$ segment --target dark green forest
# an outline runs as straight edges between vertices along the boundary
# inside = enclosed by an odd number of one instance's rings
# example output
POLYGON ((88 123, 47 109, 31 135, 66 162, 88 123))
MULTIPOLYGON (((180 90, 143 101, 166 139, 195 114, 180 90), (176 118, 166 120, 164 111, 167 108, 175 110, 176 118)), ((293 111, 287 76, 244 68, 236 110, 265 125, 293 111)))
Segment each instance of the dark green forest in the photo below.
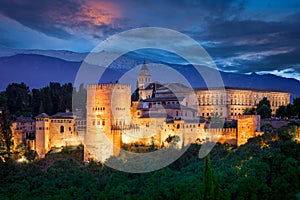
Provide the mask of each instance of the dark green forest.
POLYGON ((237 148, 228 144, 217 144, 205 159, 198 159, 198 153, 201 146, 193 143, 188 150, 176 161, 167 167, 150 173, 134 174, 117 171, 102 164, 92 162, 85 165, 81 162, 80 151, 76 153, 66 149, 59 153, 48 154, 46 158, 34 161, 30 163, 0 162, 0 199, 246 199, 300 199, 300 145, 293 140, 293 126, 286 128, 251 139, 244 145, 237 148))

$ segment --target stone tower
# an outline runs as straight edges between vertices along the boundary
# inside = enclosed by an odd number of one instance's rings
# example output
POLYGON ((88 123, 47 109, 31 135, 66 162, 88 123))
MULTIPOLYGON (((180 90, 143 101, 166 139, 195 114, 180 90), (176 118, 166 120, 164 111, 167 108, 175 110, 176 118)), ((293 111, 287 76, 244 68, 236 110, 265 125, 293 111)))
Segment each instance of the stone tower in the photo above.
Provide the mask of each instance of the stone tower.
POLYGON ((36 150, 38 155, 40 158, 44 158, 46 153, 50 150, 50 141, 49 122, 49 117, 47 114, 43 113, 36 117, 36 143, 35 150, 36 150))
POLYGON ((237 131, 237 146, 243 145, 243 144, 247 143, 248 139, 254 137, 256 137, 258 132, 260 131, 260 115, 240 115, 242 116, 238 116, 237 123, 238 124, 237 131))
POLYGON ((120 140, 120 134, 117 130, 121 130, 125 129, 130 126, 131 120, 131 114, 130 110, 131 102, 131 89, 130 85, 121 84, 115 83, 117 84, 96 84, 88 85, 87 92, 87 131, 85 137, 85 143, 91 157, 103 162, 104 161, 111 156, 116 154, 116 151, 114 151, 114 145, 121 145, 121 141, 113 141, 116 140, 120 140))
POLYGON ((145 60, 144 63, 138 76, 137 87, 140 89, 144 89, 148 86, 147 85, 151 83, 151 75, 148 68, 147 68, 145 60))

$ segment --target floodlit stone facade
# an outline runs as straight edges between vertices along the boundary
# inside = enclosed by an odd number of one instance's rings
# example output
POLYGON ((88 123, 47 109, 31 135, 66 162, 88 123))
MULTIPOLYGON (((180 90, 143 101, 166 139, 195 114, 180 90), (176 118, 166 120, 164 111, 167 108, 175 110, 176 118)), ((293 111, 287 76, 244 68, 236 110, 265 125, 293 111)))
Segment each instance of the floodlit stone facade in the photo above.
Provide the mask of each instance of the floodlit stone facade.
POLYGON ((198 108, 200 116, 205 117, 210 117, 213 112, 223 117, 236 119, 240 115, 248 108, 249 109, 254 108, 265 96, 270 102, 272 111, 272 115, 275 115, 276 111, 280 105, 288 105, 290 102, 290 94, 286 92, 268 90, 256 89, 237 88, 229 87, 219 88, 203 89, 199 88, 195 90, 198 100, 198 108))
POLYGON ((83 143, 79 136, 75 125, 75 121, 76 117, 70 111, 65 113, 58 113, 52 116, 48 116, 47 114, 43 113, 36 117, 36 126, 35 149, 37 152, 39 157, 43 158, 47 152, 48 153, 52 148, 67 146, 79 145, 83 143))
POLYGON ((34 120, 30 117, 18 117, 17 119, 12 122, 12 124, 11 128, 13 137, 14 147, 15 148, 22 143, 25 144, 26 148, 29 150, 31 150, 35 148, 35 137, 36 121, 34 120))
POLYGON ((150 145, 154 143, 158 146, 164 146, 169 144, 166 141, 169 136, 178 136, 180 142, 176 144, 180 148, 193 142, 198 142, 211 141, 224 143, 227 142, 239 146, 245 144, 249 138, 262 134, 260 131, 260 116, 256 115, 252 115, 244 116, 243 113, 246 108, 253 108, 263 97, 267 97, 270 101, 273 114, 280 105, 287 105, 290 101, 290 94, 285 92, 235 88, 224 87, 226 88, 193 89, 179 83, 161 84, 157 82, 151 83, 151 75, 145 63, 138 77, 137 86, 139 90, 139 101, 131 101, 131 89, 130 85, 118 84, 96 84, 88 85, 87 92, 87 131, 85 137, 85 141, 89 152, 88 157, 104 161, 112 155, 118 155, 120 149, 123 144, 142 143, 150 145), (237 121, 237 128, 223 128, 223 124, 219 127, 215 127, 206 119, 216 116, 222 119, 233 119, 237 121))
POLYGON ((197 89, 190 88, 180 83, 163 84, 156 82, 151 82, 151 74, 144 63, 138 76, 137 85, 139 97, 137 101, 131 101, 131 86, 117 83, 103 84, 91 84, 87 86, 86 119, 77 117, 70 112, 60 113, 50 116, 44 113, 37 116, 35 121, 23 123, 16 122, 13 127, 16 142, 24 141, 29 128, 26 124, 34 122, 35 132, 35 137, 30 146, 37 151, 39 157, 43 157, 54 147, 60 147, 70 145, 80 145, 84 139, 85 149, 85 159, 95 159, 103 162, 111 156, 119 154, 121 146, 125 144, 141 143, 147 145, 165 146, 169 145, 168 138, 175 136, 179 139, 176 146, 180 148, 194 142, 210 141, 233 144, 239 146, 245 144, 249 138, 262 134, 260 130, 260 115, 242 115, 245 109, 254 107, 263 97, 267 97, 270 101, 273 115, 280 105, 287 105, 290 101, 290 94, 285 92, 235 88, 227 87, 223 88, 197 89), (236 128, 223 128, 224 119, 236 121, 236 128), (221 125, 217 126, 213 122, 213 117, 222 121, 221 125))
POLYGON ((114 151, 113 144, 120 145, 120 134, 118 130, 123 129, 128 129, 130 125, 131 121, 131 85, 117 84, 110 84, 88 85, 87 92, 87 131, 85 135, 85 143, 90 152, 97 152, 98 156, 101 156, 100 160, 104 160, 113 155, 117 153, 114 151))
POLYGON ((237 141, 237 146, 239 146, 246 143, 249 138, 255 137, 264 133, 262 132, 260 132, 260 116, 258 115, 246 115, 242 116, 238 116, 238 121, 237 126, 238 124, 237 130, 238 128, 237 141))

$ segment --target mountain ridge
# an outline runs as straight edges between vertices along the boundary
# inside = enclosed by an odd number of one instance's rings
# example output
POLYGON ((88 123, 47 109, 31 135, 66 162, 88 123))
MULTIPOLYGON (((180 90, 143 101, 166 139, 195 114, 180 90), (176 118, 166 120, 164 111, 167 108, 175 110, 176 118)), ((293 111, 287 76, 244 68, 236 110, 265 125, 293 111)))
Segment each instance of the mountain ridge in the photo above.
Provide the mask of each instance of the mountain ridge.
MULTIPOLYGON (((12 56, 0 57, 0 68, 1 72, 0 77, 0 90, 3 91, 9 83, 16 82, 24 82, 31 88, 40 88, 49 84, 49 82, 56 82, 65 83, 69 82, 73 83, 77 72, 82 62, 74 61, 70 61, 60 58, 43 55, 31 54, 17 54, 12 56)), ((232 87, 238 87, 260 89, 270 89, 290 92, 293 98, 296 97, 300 97, 300 81, 292 78, 286 78, 270 74, 265 74, 261 75, 256 73, 249 74, 251 75, 226 72, 220 71, 221 76, 225 86, 232 87)), ((134 67, 143 63, 144 59, 133 58, 123 55, 112 63, 106 75, 107 76, 104 81, 114 82, 123 73, 134 67), (109 81, 110 76, 112 80, 109 81)), ((204 81, 199 79, 199 75, 196 76, 192 65, 172 64, 160 62, 175 69, 185 76, 191 83, 191 87, 204 87, 206 86, 204 81)), ((203 69, 208 71, 214 69, 203 69)))

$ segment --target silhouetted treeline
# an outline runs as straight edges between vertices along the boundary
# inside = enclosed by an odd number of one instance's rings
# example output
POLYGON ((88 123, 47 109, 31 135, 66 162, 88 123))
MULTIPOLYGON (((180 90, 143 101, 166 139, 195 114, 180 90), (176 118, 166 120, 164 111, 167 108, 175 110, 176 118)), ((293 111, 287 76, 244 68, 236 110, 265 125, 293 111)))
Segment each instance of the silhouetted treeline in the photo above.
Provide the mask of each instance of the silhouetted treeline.
MULTIPOLYGON (((34 89, 30 90, 26 84, 22 83, 13 83, 8 85, 5 91, 0 93, 0 107, 7 108, 10 112, 11 116, 16 117, 23 115, 23 116, 27 116, 34 117, 41 113, 45 112, 49 115, 52 115, 58 112, 64 112, 68 110, 72 111, 72 101, 73 87, 71 83, 67 83, 62 85, 56 82, 50 82, 49 85, 39 89, 34 89)), ((79 96, 84 100, 86 93, 85 89, 81 85, 79 91, 76 91, 74 95, 79 96)))

